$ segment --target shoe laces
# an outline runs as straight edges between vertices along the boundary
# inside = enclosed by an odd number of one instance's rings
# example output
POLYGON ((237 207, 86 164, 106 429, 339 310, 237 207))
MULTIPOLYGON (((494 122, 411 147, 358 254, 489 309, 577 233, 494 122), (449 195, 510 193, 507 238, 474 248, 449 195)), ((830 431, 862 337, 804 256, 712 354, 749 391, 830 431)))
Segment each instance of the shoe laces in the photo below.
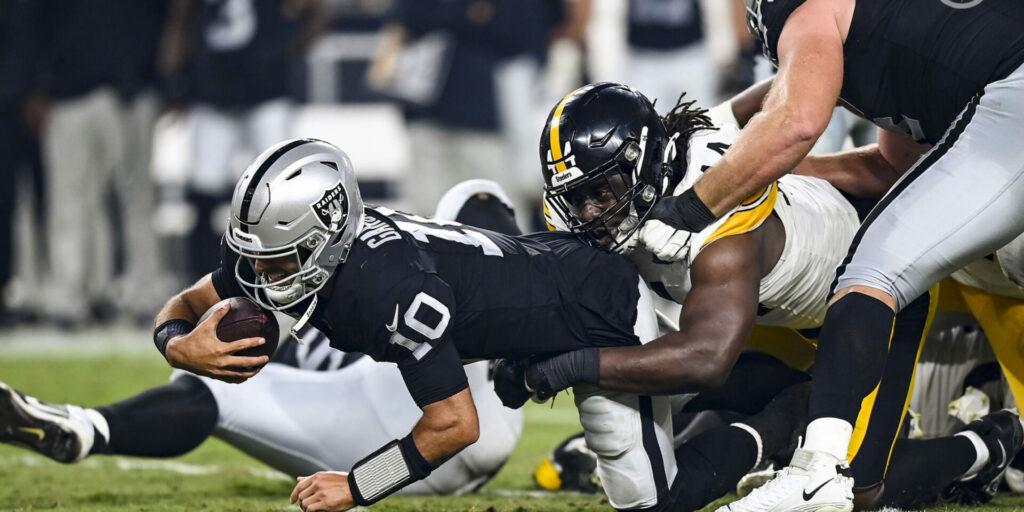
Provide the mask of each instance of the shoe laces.
POLYGON ((749 507, 764 510, 769 508, 788 497, 798 485, 795 485, 793 479, 798 475, 793 475, 792 468, 788 467, 778 471, 773 478, 760 487, 754 490, 743 499, 745 505, 749 507))

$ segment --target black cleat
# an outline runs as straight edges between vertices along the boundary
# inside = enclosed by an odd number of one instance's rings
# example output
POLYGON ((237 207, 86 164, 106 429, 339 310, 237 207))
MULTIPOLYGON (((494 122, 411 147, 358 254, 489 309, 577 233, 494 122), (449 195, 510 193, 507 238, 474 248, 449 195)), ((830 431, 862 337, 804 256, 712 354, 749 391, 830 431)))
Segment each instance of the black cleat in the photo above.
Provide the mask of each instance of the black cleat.
POLYGON ((0 442, 21 446, 29 449, 62 463, 76 462, 85 456, 92 443, 93 427, 85 421, 76 421, 69 406, 46 403, 25 395, 1 382, 0 383, 0 442))
POLYGON ((964 429, 975 432, 984 442, 989 452, 989 461, 978 474, 963 481, 954 482, 941 493, 940 501, 947 503, 956 503, 966 505, 977 505, 989 502, 995 495, 1007 467, 1024 445, 1024 425, 1018 412, 1014 409, 1006 409, 987 415, 968 424, 964 429))

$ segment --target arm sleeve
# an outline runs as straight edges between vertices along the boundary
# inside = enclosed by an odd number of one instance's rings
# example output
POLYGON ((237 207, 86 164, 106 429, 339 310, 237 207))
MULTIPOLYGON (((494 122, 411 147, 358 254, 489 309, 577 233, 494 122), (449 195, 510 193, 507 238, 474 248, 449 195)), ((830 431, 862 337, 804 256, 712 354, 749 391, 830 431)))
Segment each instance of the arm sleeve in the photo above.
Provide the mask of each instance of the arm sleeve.
POLYGON ((460 359, 454 345, 451 341, 444 341, 435 347, 421 360, 410 357, 403 361, 398 365, 408 389, 416 404, 421 408, 452 396, 468 387, 468 381, 460 359))
POLYGON ((221 243, 221 265, 211 273, 211 278, 215 289, 219 297, 222 299, 245 296, 244 292, 239 285, 235 277, 235 268, 240 256, 229 248, 222 236, 221 243))

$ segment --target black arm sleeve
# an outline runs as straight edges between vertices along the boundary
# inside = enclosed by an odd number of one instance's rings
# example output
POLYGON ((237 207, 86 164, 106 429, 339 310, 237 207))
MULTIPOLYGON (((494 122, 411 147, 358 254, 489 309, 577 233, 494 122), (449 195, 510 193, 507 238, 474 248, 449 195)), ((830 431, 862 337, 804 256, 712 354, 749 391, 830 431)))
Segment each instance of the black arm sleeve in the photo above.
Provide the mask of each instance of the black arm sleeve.
POLYGON ((245 296, 244 292, 239 285, 235 277, 235 270, 236 264, 240 256, 229 248, 222 236, 220 253, 221 257, 221 265, 211 273, 211 279, 218 296, 222 299, 245 296))
POLYGON ((411 356, 399 364, 400 371, 413 399, 420 408, 453 396, 468 387, 468 381, 460 359, 457 353, 453 342, 445 340, 432 348, 420 361, 411 356))

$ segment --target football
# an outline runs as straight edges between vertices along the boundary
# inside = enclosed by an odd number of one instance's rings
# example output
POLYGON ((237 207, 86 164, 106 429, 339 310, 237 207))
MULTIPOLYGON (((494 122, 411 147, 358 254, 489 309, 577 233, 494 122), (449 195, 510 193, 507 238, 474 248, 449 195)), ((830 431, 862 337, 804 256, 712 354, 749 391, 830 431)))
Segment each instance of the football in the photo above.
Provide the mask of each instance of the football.
POLYGON ((278 345, 279 337, 279 327, 276 317, 270 312, 265 310, 249 298, 243 297, 233 297, 221 301, 213 306, 200 318, 199 323, 203 322, 216 310, 226 304, 230 304, 230 309, 217 326, 216 332, 217 336, 221 341, 228 342, 253 337, 262 337, 266 340, 263 345, 239 351, 235 355, 246 356, 256 356, 265 355, 272 357, 278 345))

